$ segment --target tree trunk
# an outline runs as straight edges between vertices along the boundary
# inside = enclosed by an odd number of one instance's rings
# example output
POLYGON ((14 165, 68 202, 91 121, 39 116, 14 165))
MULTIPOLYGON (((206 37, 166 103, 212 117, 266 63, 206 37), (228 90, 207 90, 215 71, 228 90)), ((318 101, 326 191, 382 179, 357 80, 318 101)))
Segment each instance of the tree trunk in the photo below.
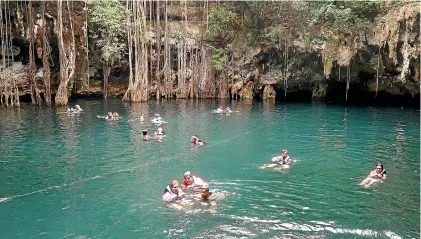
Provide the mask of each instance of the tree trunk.
POLYGON ((103 96, 105 100, 108 96, 109 79, 110 74, 111 70, 111 67, 105 64, 103 66, 103 73, 104 87, 104 91, 103 96))
POLYGON ((42 103, 41 101, 40 92, 37 86, 37 84, 35 78, 36 66, 35 66, 34 45, 35 40, 34 31, 34 20, 32 8, 32 2, 29 2, 28 5, 29 30, 29 61, 28 74, 30 85, 30 92, 32 104, 34 104, 38 103, 38 104, 42 103))
POLYGON ((51 96, 50 79, 50 75, 49 60, 51 49, 49 42, 49 40, 46 29, 47 27, 47 22, 45 16, 45 4, 46 4, 43 0, 42 5, 42 13, 43 21, 42 28, 43 56, 42 54, 43 66, 44 90, 44 92, 45 104, 50 105, 51 103, 51 96))
POLYGON ((74 32, 72 22, 71 13, 68 1, 67 2, 67 7, 69 14, 69 22, 68 27, 70 25, 71 35, 68 34, 69 29, 64 27, 63 21, 62 6, 62 0, 58 0, 57 6, 58 12, 58 16, 57 23, 59 28, 58 35, 59 56, 60 60, 60 83, 55 99, 55 104, 65 106, 68 102, 68 85, 69 81, 73 80, 75 65, 75 43, 74 32), (72 41, 64 42, 65 37, 71 37, 72 41), (64 30, 67 34, 63 37, 64 30))

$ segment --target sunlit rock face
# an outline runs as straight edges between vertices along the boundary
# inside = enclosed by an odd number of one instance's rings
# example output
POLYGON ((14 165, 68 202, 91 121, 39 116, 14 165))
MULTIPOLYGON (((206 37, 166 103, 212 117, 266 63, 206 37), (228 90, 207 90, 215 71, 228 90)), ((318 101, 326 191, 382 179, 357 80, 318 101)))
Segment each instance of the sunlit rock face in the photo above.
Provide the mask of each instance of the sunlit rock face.
MULTIPOLYGON (((147 43, 150 65, 148 80, 151 98, 163 92, 159 87, 164 77, 170 79, 167 88, 173 88, 173 93, 160 95, 160 97, 207 98, 287 98, 291 95, 305 93, 311 95, 323 88, 323 98, 336 97, 344 99, 347 79, 349 82, 350 99, 359 92, 372 96, 378 91, 397 96, 419 97, 420 86, 419 5, 410 2, 394 7, 375 17, 374 26, 370 31, 357 33, 357 36, 347 36, 338 43, 332 43, 323 38, 327 33, 320 30, 318 38, 309 39, 299 23, 282 26, 289 29, 278 44, 256 40, 257 44, 249 44, 246 40, 253 36, 256 29, 251 28, 237 34, 228 42, 210 42, 221 49, 221 55, 227 58, 218 68, 214 67, 215 50, 204 46, 206 33, 209 29, 210 23, 207 17, 217 5, 212 2, 177 2, 169 1, 167 7, 163 1, 160 5, 154 4, 146 11, 147 25, 147 43), (179 74, 180 65, 178 61, 182 44, 185 46, 183 71, 186 74, 179 74), (184 78, 184 87, 181 91, 178 87, 180 77, 184 78), (165 38, 168 42, 170 54, 164 52, 165 38), (166 64, 172 65, 166 73, 163 69, 166 64), (160 13, 158 29, 157 7, 160 13), (166 63, 163 59, 169 56, 171 60, 166 63), (159 55, 158 44, 161 46, 159 55)), ((63 14, 71 16, 75 36, 76 54, 76 73, 72 90, 74 93, 92 90, 99 94, 102 90, 102 63, 98 52, 93 52, 88 39, 88 28, 87 15, 91 6, 91 1, 71 1, 71 12, 63 8, 63 14)), ((37 68, 37 79, 42 79, 42 28, 45 27, 50 40, 51 54, 50 61, 51 77, 53 89, 58 85, 59 58, 57 36, 57 4, 51 1, 46 4, 45 18, 42 17, 41 2, 31 2, 34 13, 35 53, 35 61, 37 68)), ((10 12, 12 45, 2 53, 7 58, 5 66, 0 60, 0 68, 5 69, 18 62, 23 66, 28 65, 29 25, 26 15, 28 6, 10 2, 10 12)), ((110 76, 110 90, 116 97, 124 94, 128 84, 128 55, 112 69, 110 76)), ((21 77, 18 85, 23 93, 29 84, 24 81, 28 77, 21 77)), ((269 26, 271 22, 263 21, 251 25, 258 28, 269 26)), ((245 9, 245 3, 238 3, 233 12, 245 9)), ((69 38, 69 23, 66 17, 65 37, 69 38)), ((295 19, 300 14, 292 11, 288 13, 291 19, 295 19)), ((25 74, 8 69, 8 74, 25 74)), ((320 92, 314 96, 319 99, 320 92)), ((242 17, 247 20, 247 13, 242 17)))

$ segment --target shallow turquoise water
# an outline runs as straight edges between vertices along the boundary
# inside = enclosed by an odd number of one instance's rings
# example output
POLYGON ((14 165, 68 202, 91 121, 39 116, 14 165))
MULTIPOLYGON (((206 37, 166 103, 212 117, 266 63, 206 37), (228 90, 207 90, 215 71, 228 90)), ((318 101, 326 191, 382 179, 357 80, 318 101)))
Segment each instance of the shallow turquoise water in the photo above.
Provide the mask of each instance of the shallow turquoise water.
POLYGON ((368 108, 344 107, 313 104, 276 104, 270 101, 260 102, 227 102, 178 100, 129 105, 113 99, 107 102, 80 100, 71 104, 79 104, 85 111, 77 117, 61 113, 62 109, 34 107, 26 104, 19 109, 0 109, 0 197, 7 199, 0 203, 0 238, 411 238, 420 238, 420 163, 420 111, 392 108, 368 108), (217 214, 210 214, 205 206, 186 207, 182 210, 171 208, 161 202, 162 191, 170 179, 181 180, 184 170, 189 170, 209 181, 216 188, 227 193, 227 198, 218 202, 217 214), (154 141, 147 142, 141 141, 141 130, 147 128, 153 132, 157 127, 130 120, 144 113, 149 123, 154 113, 158 113, 170 123, 162 125, 167 134, 162 143, 154 141), (269 162, 283 148, 287 148, 291 156, 300 160, 283 173, 272 170, 259 170, 259 166, 269 162), (362 189, 358 184, 373 168, 376 161, 383 162, 389 176, 385 183, 362 189), (108 111, 117 111, 124 118, 115 124, 99 119, 95 115, 103 115, 108 111), (210 144, 202 148, 192 148, 189 141, 191 134, 197 134, 210 144), (241 111, 229 116, 209 113, 219 105, 241 111))

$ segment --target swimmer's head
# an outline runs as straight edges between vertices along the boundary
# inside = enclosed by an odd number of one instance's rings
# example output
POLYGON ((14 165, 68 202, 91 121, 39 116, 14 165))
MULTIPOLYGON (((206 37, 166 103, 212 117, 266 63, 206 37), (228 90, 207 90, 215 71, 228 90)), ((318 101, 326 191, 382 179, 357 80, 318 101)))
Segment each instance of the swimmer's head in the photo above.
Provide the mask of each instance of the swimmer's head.
POLYGON ((281 152, 281 156, 284 158, 286 158, 288 156, 288 152, 287 149, 283 149, 281 152))
POLYGON ((209 188, 206 188, 201 191, 201 196, 203 200, 207 200, 210 198, 208 197, 212 195, 212 192, 209 191, 209 188))
POLYGON ((81 107, 79 105, 75 105, 75 109, 81 111, 83 111, 81 107))
POLYGON ((186 171, 184 174, 184 180, 187 185, 192 185, 194 182, 193 176, 191 172, 190 171, 186 171))
POLYGON ((148 130, 142 130, 143 137, 144 135, 145 137, 148 133, 148 130))
POLYGON ((376 166, 376 172, 381 173, 382 172, 384 168, 382 164, 381 163, 377 163, 376 166))
POLYGON ((178 194, 179 190, 178 192, 179 188, 179 184, 177 180, 171 180, 168 185, 169 185, 171 189, 174 193, 178 194))

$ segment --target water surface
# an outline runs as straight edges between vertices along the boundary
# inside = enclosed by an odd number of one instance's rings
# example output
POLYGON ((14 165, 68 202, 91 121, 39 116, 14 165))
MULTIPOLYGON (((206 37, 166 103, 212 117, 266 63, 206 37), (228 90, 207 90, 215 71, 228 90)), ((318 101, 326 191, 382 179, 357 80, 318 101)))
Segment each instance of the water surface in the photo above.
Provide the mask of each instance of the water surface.
POLYGON ((70 104, 79 104, 85 111, 78 116, 67 116, 62 109, 24 105, 20 108, 0 108, 0 196, 3 200, 0 204, 0 238, 419 238, 420 178, 420 123, 419 110, 391 108, 365 108, 334 106, 320 104, 277 104, 271 101, 257 102, 231 102, 176 100, 129 105, 113 99, 107 102, 92 100, 79 100, 70 104), (173 209, 161 202, 162 191, 170 179, 181 179, 185 170, 190 170, 207 180, 216 188, 227 193, 226 199, 218 202, 217 214, 210 214, 207 210, 173 209), (299 160, 289 170, 282 173, 272 170, 259 170, 259 166, 269 162, 283 148, 287 148, 291 156, 299 160), (157 127, 149 123, 155 113, 159 113, 169 123, 162 126, 167 134, 162 143, 141 141, 141 130, 147 128, 152 133, 157 127), (358 184, 372 170, 376 161, 381 161, 389 174, 385 183, 362 189, 358 184), (104 115, 109 111, 117 111, 124 118, 118 122, 108 122, 95 116, 104 115), (205 147, 192 149, 189 140, 194 133, 209 143, 205 147), (228 116, 210 113, 219 105, 241 111, 228 116), (146 117, 146 124, 131 120, 143 113, 146 117))

